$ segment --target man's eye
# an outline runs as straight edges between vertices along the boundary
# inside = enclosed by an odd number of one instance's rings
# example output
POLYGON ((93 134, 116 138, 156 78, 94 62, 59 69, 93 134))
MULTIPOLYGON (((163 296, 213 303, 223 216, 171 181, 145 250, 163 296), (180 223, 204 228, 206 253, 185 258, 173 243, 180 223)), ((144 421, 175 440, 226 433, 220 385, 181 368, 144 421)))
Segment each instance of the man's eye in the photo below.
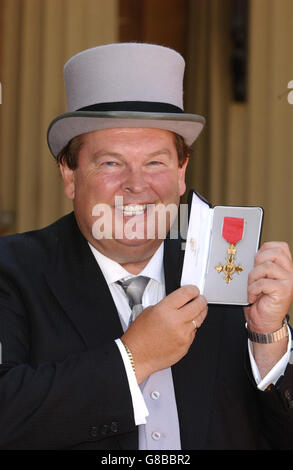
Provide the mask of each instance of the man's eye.
POLYGON ((152 166, 164 165, 163 164, 163 163, 159 161, 151 161, 148 163, 152 166))
POLYGON ((117 162, 113 161, 106 161, 102 163, 102 165, 107 166, 113 166, 113 167, 118 165, 117 162))

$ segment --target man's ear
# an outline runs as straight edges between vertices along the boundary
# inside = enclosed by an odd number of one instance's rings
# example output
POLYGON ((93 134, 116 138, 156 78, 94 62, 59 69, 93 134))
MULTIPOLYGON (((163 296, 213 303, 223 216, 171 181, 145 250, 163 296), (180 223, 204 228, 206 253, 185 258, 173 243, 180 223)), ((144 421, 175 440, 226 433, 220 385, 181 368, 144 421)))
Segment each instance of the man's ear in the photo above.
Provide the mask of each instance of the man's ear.
POLYGON ((182 166, 179 168, 178 173, 179 188, 180 196, 181 196, 185 193, 186 189, 185 176, 186 170, 189 160, 189 158, 187 157, 182 166))
POLYGON ((74 200, 75 194, 74 172, 74 170, 70 169, 66 163, 61 163, 59 169, 60 167, 60 169, 64 184, 64 191, 66 195, 70 200, 74 200))

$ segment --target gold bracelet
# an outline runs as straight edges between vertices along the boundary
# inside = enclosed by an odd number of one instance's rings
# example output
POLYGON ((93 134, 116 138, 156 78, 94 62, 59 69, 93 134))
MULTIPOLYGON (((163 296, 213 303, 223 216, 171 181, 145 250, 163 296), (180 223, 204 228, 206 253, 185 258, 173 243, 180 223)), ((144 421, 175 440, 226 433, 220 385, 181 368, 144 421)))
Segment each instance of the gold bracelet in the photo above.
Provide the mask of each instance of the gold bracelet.
POLYGON ((130 361, 132 368, 134 372, 135 374, 136 372, 136 371, 133 357, 131 352, 128 346, 124 343, 123 344, 124 346, 130 361))

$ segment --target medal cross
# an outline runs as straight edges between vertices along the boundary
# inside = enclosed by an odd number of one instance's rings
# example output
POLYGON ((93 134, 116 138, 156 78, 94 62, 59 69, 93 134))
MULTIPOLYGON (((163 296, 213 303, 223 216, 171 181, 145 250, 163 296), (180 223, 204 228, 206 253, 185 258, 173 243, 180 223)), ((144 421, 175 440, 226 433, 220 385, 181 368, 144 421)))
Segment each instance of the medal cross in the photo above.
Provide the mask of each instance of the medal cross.
POLYGON ((224 279, 228 285, 233 279, 233 275, 236 271, 239 275, 243 270, 244 269, 241 265, 236 266, 234 260, 235 262, 234 257, 236 253, 236 249, 235 245, 231 244, 227 251, 228 255, 226 259, 227 263, 223 265, 219 264, 215 268, 219 274, 220 273, 223 272, 225 275, 224 279))

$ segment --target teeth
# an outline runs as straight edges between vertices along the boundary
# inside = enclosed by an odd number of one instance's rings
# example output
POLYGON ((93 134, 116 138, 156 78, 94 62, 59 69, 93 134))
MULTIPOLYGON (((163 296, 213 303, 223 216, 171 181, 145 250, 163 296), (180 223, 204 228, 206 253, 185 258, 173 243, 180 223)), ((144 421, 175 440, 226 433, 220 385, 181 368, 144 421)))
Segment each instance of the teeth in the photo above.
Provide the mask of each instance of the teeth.
POLYGON ((146 204, 142 205, 131 205, 117 206, 118 209, 123 211, 123 214, 127 216, 140 215, 142 215, 144 212, 147 206, 146 204))

